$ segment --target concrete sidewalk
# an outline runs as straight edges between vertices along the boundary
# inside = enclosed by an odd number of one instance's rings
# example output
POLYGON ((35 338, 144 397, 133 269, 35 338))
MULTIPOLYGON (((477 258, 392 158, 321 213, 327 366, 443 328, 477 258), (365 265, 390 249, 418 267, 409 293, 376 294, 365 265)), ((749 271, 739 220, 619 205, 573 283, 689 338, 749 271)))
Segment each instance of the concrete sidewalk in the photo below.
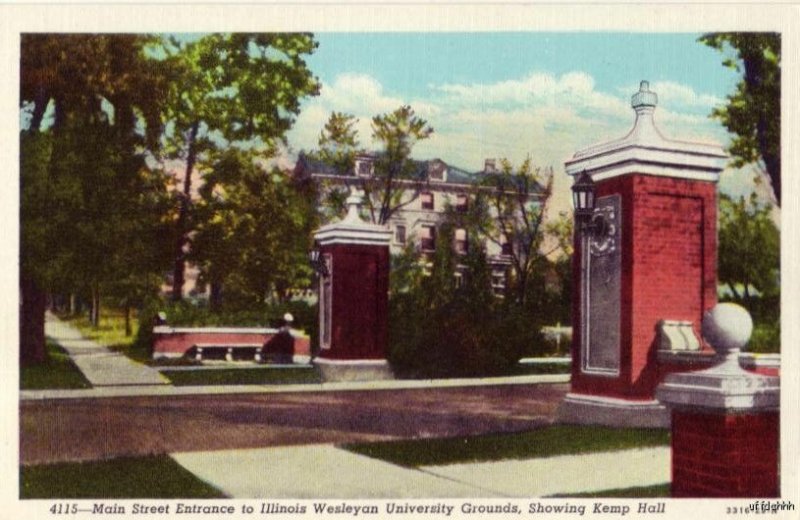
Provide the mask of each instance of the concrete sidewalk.
POLYGON ((541 497, 663 484, 670 481, 670 447, 661 447, 522 460, 513 460, 408 468, 349 452, 331 445, 310 446, 205 452, 177 453, 171 455, 179 464, 232 498, 336 498, 345 499, 408 498, 541 497))
POLYGON ((301 384, 246 385, 170 386, 163 379, 160 387, 148 382, 143 386, 135 386, 133 382, 125 386, 109 386, 90 389, 62 390, 20 390, 20 399, 24 401, 33 400, 103 398, 149 396, 169 396, 245 394, 352 391, 474 387, 516 385, 547 384, 568 383, 570 379, 569 374, 550 374, 546 375, 521 376, 471 379, 405 380, 393 380, 358 382, 341 382, 301 384))
POLYGON ((45 324, 45 334, 60 344, 67 352, 77 367, 84 375, 93 387, 105 387, 167 385, 168 381, 161 376, 159 372, 149 367, 133 361, 125 355, 115 352, 93 341, 84 338, 79 331, 70 325, 60 320, 51 313, 47 313, 45 324))

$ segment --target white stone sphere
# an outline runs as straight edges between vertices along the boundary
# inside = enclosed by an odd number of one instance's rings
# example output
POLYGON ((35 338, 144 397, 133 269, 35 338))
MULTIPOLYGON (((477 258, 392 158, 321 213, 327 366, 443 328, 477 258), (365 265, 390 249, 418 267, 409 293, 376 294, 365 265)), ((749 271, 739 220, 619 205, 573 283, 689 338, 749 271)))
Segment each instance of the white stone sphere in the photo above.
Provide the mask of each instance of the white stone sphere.
POLYGON ((702 335, 718 353, 723 354, 732 350, 737 350, 743 348, 750 338, 753 328, 753 323, 750 315, 746 309, 739 305, 732 303, 720 303, 704 314, 702 325, 702 335))

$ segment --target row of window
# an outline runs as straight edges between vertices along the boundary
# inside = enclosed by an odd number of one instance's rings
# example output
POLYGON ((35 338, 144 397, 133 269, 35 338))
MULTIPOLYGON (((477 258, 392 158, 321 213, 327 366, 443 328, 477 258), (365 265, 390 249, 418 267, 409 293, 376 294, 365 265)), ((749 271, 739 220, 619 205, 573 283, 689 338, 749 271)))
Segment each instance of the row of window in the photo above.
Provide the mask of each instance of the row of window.
MULTIPOLYGON (((426 224, 419 227, 419 240, 422 251, 434 251, 436 247, 436 237, 437 233, 436 226, 432 224, 426 224)), ((456 252, 464 254, 468 252, 468 234, 465 228, 457 228, 454 234, 454 244, 456 252)), ((407 243, 407 229, 405 225, 400 224, 395 226, 395 230, 394 237, 395 243, 403 245, 407 243)), ((502 243, 501 254, 506 255, 512 254, 512 250, 511 243, 502 243)))
MULTIPOLYGON (((435 210, 435 194, 431 192, 422 192, 420 195, 421 209, 426 210, 435 210)), ((458 211, 465 212, 468 208, 468 196, 465 194, 457 194, 455 208, 458 211)))

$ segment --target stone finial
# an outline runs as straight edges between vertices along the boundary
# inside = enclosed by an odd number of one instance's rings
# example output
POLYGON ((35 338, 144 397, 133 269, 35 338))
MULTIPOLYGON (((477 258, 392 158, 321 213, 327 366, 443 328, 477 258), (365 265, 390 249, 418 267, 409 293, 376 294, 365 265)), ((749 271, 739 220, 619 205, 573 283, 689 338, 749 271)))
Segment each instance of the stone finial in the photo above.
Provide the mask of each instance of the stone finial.
POLYGON ((652 110, 657 106, 658 102, 657 94, 649 90, 649 81, 643 80, 640 83, 639 91, 632 96, 631 101, 631 106, 638 112, 641 107, 651 107, 652 110))
POLYGON ((656 391, 656 397, 663 403, 671 406, 736 410, 774 409, 779 406, 779 377, 763 376, 746 371, 739 365, 739 353, 749 340, 753 327, 753 322, 748 312, 741 306, 731 303, 721 303, 705 313, 702 324, 702 336, 710 343, 717 353, 717 363, 710 368, 700 371, 669 374, 656 391))
POLYGON ((347 214, 343 221, 345 223, 363 223, 359 212, 362 201, 362 195, 358 193, 355 186, 350 186, 350 193, 345 202, 347 206, 347 214))
POLYGON ((738 356, 750 338, 753 328, 753 323, 750 315, 746 309, 734 303, 721 303, 705 313, 702 324, 702 335, 716 352, 720 361, 714 368, 718 372, 736 373, 744 371, 739 365, 738 356))

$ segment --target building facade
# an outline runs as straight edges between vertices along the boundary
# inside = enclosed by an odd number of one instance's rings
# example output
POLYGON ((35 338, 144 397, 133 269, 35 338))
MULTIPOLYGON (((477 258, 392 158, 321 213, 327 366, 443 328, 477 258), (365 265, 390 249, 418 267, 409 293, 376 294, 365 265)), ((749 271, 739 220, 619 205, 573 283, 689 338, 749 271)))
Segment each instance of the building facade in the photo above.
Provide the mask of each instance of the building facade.
MULTIPOLYGON (((438 158, 425 161, 414 161, 410 174, 393 180, 398 194, 393 206, 398 208, 383 222, 392 230, 390 249, 392 254, 398 254, 410 245, 425 257, 433 253, 440 235, 439 230, 448 211, 467 213, 480 190, 495 190, 486 182, 487 177, 500 174, 495 159, 486 159, 483 171, 469 171, 449 164, 438 158)), ((375 178, 377 155, 361 153, 355 156, 353 168, 347 171, 338 171, 335 167, 303 154, 299 156, 294 173, 296 180, 310 180, 320 186, 320 204, 324 204, 327 194, 332 190, 344 190, 347 186, 368 183, 375 178)), ((456 253, 466 254, 471 244, 480 244, 484 249, 492 269, 493 287, 498 294, 504 291, 514 245, 500 234, 493 236, 469 237, 467 228, 455 228, 453 247, 456 253)), ((531 205, 541 204, 543 190, 538 185, 527 194, 531 205)), ((490 215, 497 215, 490 209, 490 215)))

